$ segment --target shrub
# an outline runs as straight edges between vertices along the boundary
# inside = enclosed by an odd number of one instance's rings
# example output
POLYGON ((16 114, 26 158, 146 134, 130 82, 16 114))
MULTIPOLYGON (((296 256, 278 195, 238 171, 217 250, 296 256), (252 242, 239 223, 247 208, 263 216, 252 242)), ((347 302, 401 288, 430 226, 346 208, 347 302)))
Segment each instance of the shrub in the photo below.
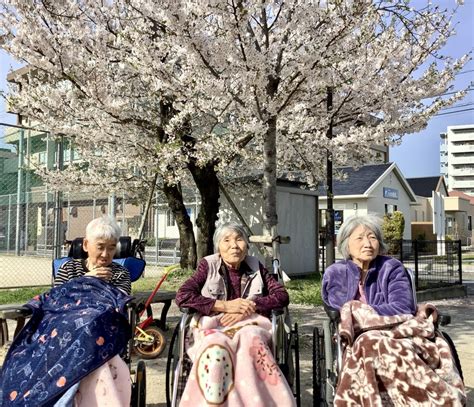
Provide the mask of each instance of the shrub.
POLYGON ((384 236, 384 240, 388 242, 388 246, 389 254, 399 253, 400 247, 399 248, 400 242, 403 238, 403 234, 405 225, 404 215, 400 211, 396 211, 391 214, 385 214, 382 226, 384 236))

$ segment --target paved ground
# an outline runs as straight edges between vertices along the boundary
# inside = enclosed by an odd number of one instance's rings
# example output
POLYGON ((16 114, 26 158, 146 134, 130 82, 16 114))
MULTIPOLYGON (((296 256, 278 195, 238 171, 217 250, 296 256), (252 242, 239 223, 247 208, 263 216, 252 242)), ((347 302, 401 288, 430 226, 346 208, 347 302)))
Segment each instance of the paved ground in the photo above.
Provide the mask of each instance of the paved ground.
MULTIPOLYGON (((432 301, 442 313, 451 315, 451 324, 441 329, 448 333, 455 343, 461 362, 464 375, 465 384, 468 395, 468 406, 474 406, 474 347, 472 343, 474 339, 474 280, 466 281, 468 288, 468 297, 455 299, 432 301)), ((325 316, 324 310, 320 307, 293 305, 290 309, 293 319, 298 322, 300 334, 300 366, 302 385, 301 390, 302 406, 312 406, 312 373, 311 348, 312 328, 314 324, 319 325, 325 316)), ((165 383, 166 355, 162 354, 159 358, 147 362, 147 388, 147 405, 154 407, 165 407, 165 383)), ((173 307, 170 310, 170 325, 178 321, 177 308, 173 307)), ((167 336, 171 335, 169 330, 167 336)))
MULTIPOLYGON (((434 304, 438 306, 441 312, 451 315, 451 324, 443 329, 449 334, 455 343, 462 365, 468 398, 468 405, 474 405, 474 347, 472 343, 474 339, 474 273, 466 275, 465 283, 468 288, 468 296, 464 298, 434 301, 434 304)), ((293 320, 299 322, 300 340, 301 376, 302 382, 301 393, 303 406, 312 406, 312 398, 311 371, 312 367, 311 356, 311 344, 312 326, 319 325, 325 314, 321 307, 292 305, 290 308, 293 320)), ((167 353, 168 349, 158 358, 147 362, 147 405, 151 407, 165 407, 165 374, 167 353)), ((169 313, 169 323, 172 327, 178 322, 179 310, 173 305, 169 313)), ((0 348, 0 363, 2 362, 6 348, 0 348)), ((160 306, 156 304, 155 315, 159 315, 160 306)), ((171 329, 166 334, 168 338, 171 334, 171 329)), ((13 332, 13 325, 10 330, 13 332)))

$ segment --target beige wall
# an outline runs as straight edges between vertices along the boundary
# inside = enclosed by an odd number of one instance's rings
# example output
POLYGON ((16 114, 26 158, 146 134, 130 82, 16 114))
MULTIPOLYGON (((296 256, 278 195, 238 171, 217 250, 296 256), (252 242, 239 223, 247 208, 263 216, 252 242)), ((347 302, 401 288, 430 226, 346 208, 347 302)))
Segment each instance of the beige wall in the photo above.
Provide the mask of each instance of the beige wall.
POLYGON ((429 198, 417 196, 418 204, 411 206, 411 216, 412 222, 432 222, 432 215, 433 211, 432 206, 432 198, 429 198))
POLYGON ((417 238, 421 235, 425 235, 425 240, 436 240, 436 236, 433 232, 433 226, 432 222, 412 222, 411 225, 412 240, 419 239, 417 238))

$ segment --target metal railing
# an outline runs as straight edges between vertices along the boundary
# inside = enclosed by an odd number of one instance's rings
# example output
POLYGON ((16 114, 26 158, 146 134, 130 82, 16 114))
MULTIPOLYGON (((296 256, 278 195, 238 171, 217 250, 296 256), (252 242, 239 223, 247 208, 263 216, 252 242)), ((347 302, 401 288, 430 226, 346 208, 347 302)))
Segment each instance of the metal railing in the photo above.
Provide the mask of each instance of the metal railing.
POLYGON ((389 254, 403 262, 406 267, 410 268, 414 271, 415 279, 415 283, 417 290, 429 288, 445 287, 458 284, 462 284, 462 265, 461 240, 450 241, 405 240, 387 242, 389 247, 389 254))
MULTIPOLYGON (((461 240, 447 241, 405 240, 385 242, 389 249, 389 255, 398 259, 408 268, 413 270, 415 278, 415 285, 417 290, 421 290, 429 288, 447 287, 453 285, 462 284, 463 279, 462 272, 462 263, 461 240)), ((320 257, 319 258, 321 269, 325 270, 325 246, 319 247, 320 257)))

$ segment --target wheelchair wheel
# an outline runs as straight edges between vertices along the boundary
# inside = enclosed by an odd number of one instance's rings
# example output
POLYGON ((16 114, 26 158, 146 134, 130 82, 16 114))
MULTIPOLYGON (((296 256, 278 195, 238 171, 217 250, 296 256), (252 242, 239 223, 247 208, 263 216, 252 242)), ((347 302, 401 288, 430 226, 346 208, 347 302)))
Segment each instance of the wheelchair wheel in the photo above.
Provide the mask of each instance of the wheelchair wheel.
POLYGON ((334 355, 333 330, 329 320, 324 320, 322 329, 315 327, 313 331, 313 345, 312 349, 313 353, 313 406, 332 406, 334 397, 335 387, 337 380, 337 372, 334 363, 334 355))
POLYGON ((135 338, 134 344, 134 348, 137 354, 138 354, 144 359, 152 359, 157 357, 161 354, 164 349, 166 345, 166 340, 163 333, 156 325, 152 324, 143 330, 143 333, 139 331, 135 338), (148 339, 151 337, 153 339, 148 339))
POLYGON ((132 386, 132 400, 131 405, 135 407, 146 407, 146 366, 144 360, 139 360, 136 367, 135 380, 132 386))
POLYGON ((179 323, 175 328, 171 339, 169 347, 167 363, 166 368, 166 402, 168 407, 171 406, 173 394, 173 387, 175 379, 175 371, 179 356, 178 347, 178 340, 180 325, 179 327, 179 323))
POLYGON ((455 365, 463 382, 464 382, 464 379, 461 365, 460 361, 459 356, 455 347, 454 343, 449 335, 445 332, 441 332, 444 338, 448 344, 450 348, 454 362, 455 365))
POLYGON ((322 405, 323 397, 322 399, 323 391, 322 392, 324 368, 323 370, 322 366, 324 361, 324 356, 322 353, 322 338, 320 330, 316 326, 313 330, 312 357, 313 372, 313 406, 318 407, 322 405))

